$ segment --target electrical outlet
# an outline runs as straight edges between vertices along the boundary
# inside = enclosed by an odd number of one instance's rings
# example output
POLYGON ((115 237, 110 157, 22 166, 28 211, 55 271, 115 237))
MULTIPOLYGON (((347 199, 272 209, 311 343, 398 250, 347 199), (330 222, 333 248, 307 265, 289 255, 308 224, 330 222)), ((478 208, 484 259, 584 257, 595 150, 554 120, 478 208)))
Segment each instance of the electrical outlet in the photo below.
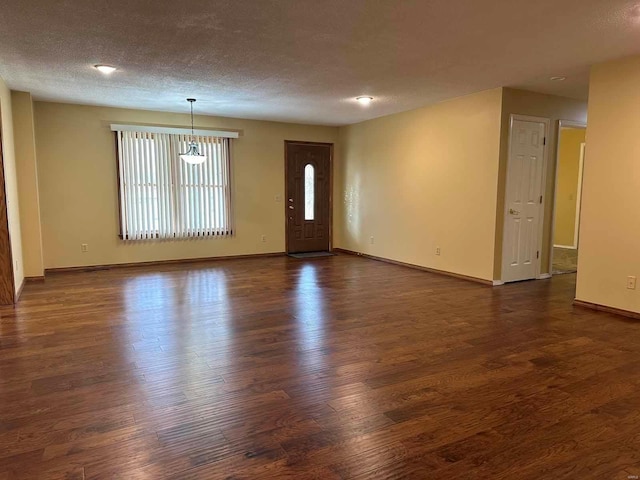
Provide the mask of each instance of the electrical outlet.
POLYGON ((81 252, 83 253, 87 253, 88 251, 88 244, 81 244, 81 252))
POLYGON ((266 235, 262 235, 261 237, 261 241, 264 243, 266 243, 267 239, 266 235))
POLYGON ((440 247, 436 247, 435 254, 438 256, 442 255, 441 254, 441 249, 440 247))
POLYGON ((370 238, 370 244, 372 244, 373 246, 374 242, 374 238, 372 235, 370 238))
POLYGON ((627 279, 627 289, 635 290, 636 288, 636 276, 628 276, 627 279))

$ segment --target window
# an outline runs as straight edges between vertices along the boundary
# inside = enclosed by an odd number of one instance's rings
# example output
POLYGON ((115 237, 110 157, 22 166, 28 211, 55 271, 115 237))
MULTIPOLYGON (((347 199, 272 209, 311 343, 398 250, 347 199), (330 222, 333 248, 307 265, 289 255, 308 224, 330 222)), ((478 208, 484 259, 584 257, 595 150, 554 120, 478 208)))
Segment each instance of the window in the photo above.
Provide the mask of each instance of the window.
POLYGON ((307 164, 304 169, 304 187, 305 209, 305 220, 314 220, 314 209, 315 205, 314 190, 314 168, 311 164, 307 164))
POLYGON ((158 238, 182 238, 219 236, 232 234, 230 195, 230 173, 229 138, 194 136, 201 152, 208 158, 202 165, 192 165, 180 160, 179 153, 187 150, 190 135, 126 131, 118 131, 118 159, 120 194, 120 217, 122 238, 128 240, 138 240, 158 238))

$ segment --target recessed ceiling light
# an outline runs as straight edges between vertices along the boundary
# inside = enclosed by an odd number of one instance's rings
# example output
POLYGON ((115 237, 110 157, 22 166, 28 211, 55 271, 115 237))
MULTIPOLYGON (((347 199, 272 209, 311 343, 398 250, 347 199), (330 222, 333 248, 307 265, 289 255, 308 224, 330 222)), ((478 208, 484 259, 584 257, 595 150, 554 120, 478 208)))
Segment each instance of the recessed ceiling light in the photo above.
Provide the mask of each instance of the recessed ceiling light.
POLYGON ((364 106, 368 106, 371 102, 373 99, 373 97, 369 96, 360 96, 356 97, 356 99, 360 104, 364 106))
POLYGON ((555 81, 557 82, 566 80, 566 77, 562 76, 553 76, 549 78, 551 81, 555 81))
POLYGON ((113 73, 116 69, 116 67, 111 66, 107 65, 99 64, 98 65, 94 65, 94 69, 95 68, 102 73, 107 75, 113 73))

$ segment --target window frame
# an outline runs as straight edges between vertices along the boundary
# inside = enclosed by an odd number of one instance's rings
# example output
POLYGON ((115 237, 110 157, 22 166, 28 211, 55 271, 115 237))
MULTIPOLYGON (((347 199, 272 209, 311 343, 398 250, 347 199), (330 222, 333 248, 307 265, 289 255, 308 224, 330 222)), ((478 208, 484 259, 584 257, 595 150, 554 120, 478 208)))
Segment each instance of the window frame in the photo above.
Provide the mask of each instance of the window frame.
MULTIPOLYGON (((115 150, 115 172, 117 180, 118 239, 125 241, 137 242, 152 241, 175 241, 201 239, 211 239, 234 236, 235 232, 233 219, 234 217, 234 203, 233 172, 232 151, 233 145, 232 138, 238 138, 232 136, 219 138, 227 142, 228 159, 227 160, 229 199, 228 212, 229 218, 227 223, 229 228, 210 235, 176 236, 167 238, 160 236, 159 229, 151 238, 141 239, 128 238, 124 235, 123 226, 123 212, 122 199, 123 199, 120 167, 121 163, 119 140, 119 136, 123 131, 112 130, 115 150)), ((150 132, 142 131, 139 133, 156 133, 150 132)))

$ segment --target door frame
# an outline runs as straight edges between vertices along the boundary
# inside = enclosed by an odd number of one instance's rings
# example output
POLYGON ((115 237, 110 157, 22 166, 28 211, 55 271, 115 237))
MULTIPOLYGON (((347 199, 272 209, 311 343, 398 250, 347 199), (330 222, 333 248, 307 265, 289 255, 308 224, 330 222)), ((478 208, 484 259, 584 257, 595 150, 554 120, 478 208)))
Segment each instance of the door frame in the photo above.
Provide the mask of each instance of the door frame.
MULTIPOLYGON (((553 256, 555 229, 556 212, 557 206, 558 170, 560 151, 560 137, 562 128, 572 128, 587 129, 587 123, 583 122, 568 120, 559 120, 558 122, 555 169, 553 206, 551 222, 551 229, 549 265, 549 272, 551 277, 553 274, 553 256)), ((581 146, 581 153, 579 169, 579 180, 578 191, 576 197, 576 217, 574 237, 575 248, 578 248, 579 234, 579 226, 581 205, 583 174, 584 176, 584 161, 586 153, 586 142, 584 147, 581 146)))
POLYGON ((15 279, 15 273, 12 244, 11 232, 9 226, 9 217, 10 215, 8 206, 6 182, 6 174, 4 156, 5 149, 4 146, 4 127, 2 119, 3 106, 0 99, 0 200, 0 207, 3 211, 3 220, 0 226, 0 234, 6 241, 7 245, 7 249, 4 253, 6 262, 8 259, 8 270, 4 273, 7 277, 1 279, 2 285, 0 295, 0 305, 14 305, 18 302, 19 292, 16 288, 15 279))
POLYGON ((546 199, 547 176, 548 160, 548 153, 550 133, 550 126, 551 122, 549 118, 532 116, 517 114, 511 114, 509 121, 508 143, 506 173, 505 184, 503 216, 503 223, 501 261, 501 282, 503 282, 505 277, 505 266, 504 257, 506 245, 506 240, 508 212, 508 203, 507 198, 508 192, 509 170, 511 162, 511 154, 513 127, 515 121, 520 121, 540 123, 544 123, 544 137, 545 139, 543 147, 541 193, 542 197, 542 201, 540 205, 541 211, 539 218, 537 240, 537 251, 540 252, 537 259, 535 267, 535 279, 548 278, 545 276, 541 278, 542 252, 546 199))
POLYGON ((333 172, 334 144, 332 143, 290 140, 284 140, 284 193, 283 202, 284 206, 285 238, 285 253, 289 254, 289 233, 288 210, 288 144, 294 144, 329 147, 329 217, 328 221, 329 241, 329 251, 333 251, 333 172))

